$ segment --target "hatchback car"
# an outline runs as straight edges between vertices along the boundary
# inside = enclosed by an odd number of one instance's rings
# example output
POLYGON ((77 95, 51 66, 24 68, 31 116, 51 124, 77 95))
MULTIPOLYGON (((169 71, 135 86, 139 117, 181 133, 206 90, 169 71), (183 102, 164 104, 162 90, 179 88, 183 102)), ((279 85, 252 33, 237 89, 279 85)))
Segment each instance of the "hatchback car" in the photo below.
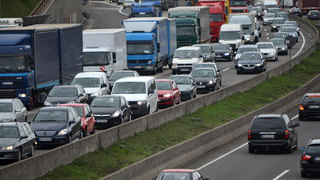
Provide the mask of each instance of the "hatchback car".
POLYGON ((20 123, 12 122, 7 122, 5 123, 1 123, 0 126, 0 160, 12 160, 19 161, 25 157, 31 157, 35 155, 36 141, 36 137, 32 130, 31 129, 28 123, 24 122, 20 123))
POLYGON ((70 107, 44 107, 39 110, 32 121, 31 126, 37 138, 38 145, 61 145, 66 144, 71 142, 77 138, 81 139, 83 137, 81 123, 81 119, 74 108, 70 107))
POLYGON ((220 77, 218 78, 222 79, 221 71, 218 67, 216 63, 199 63, 195 65, 194 65, 193 69, 200 68, 213 68, 216 72, 216 74, 220 77))
POLYGON ((156 81, 156 85, 158 89, 158 106, 173 106, 180 103, 181 102, 181 98, 179 89, 175 82, 173 80, 169 79, 157 79, 156 81))
POLYGON ((285 23, 286 19, 282 17, 276 17, 272 19, 271 28, 271 32, 278 31, 278 29, 279 29, 281 25, 285 23))
POLYGON ((201 51, 204 63, 205 62, 214 62, 215 58, 215 54, 214 50, 211 45, 207 44, 194 44, 193 46, 202 48, 201 49, 201 51))
POLYGON ((275 46, 279 55, 288 55, 288 47, 286 43, 286 40, 282 38, 272 38, 268 40, 273 43, 275 46))
POLYGON ((8 122, 19 121, 17 122, 27 121, 27 110, 23 104, 19 99, 15 98, 13 99, 0 99, 0 121, 4 122, 8 122))
POLYGON ((55 106, 60 104, 73 103, 88 103, 88 101, 89 99, 87 94, 82 86, 77 84, 78 85, 62 85, 56 86, 51 89, 45 102, 44 103, 45 106, 55 106))
POLYGON ((234 64, 236 69, 237 68, 239 59, 240 59, 241 55, 245 52, 259 52, 259 49, 257 45, 243 45, 239 47, 236 53, 236 55, 234 59, 234 64))
POLYGON ((308 93, 306 94, 305 94, 301 101, 299 105, 299 120, 302 121, 306 120, 309 118, 316 117, 320 117, 320 93, 308 93))
POLYGON ((117 81, 119 79, 126 77, 138 77, 139 75, 139 73, 135 71, 131 70, 123 70, 121 71, 114 71, 109 78, 110 90, 112 90, 112 88, 116 80, 117 81))
POLYGON ((172 80, 176 83, 178 87, 180 92, 180 96, 182 101, 192 99, 196 97, 197 95, 197 86, 193 78, 189 75, 171 75, 170 78, 172 80))
POLYGON ((258 46, 259 50, 263 55, 266 60, 270 60, 274 61, 278 60, 278 54, 276 49, 273 43, 271 42, 260 42, 256 44, 258 46))
POLYGON ((309 11, 308 15, 307 13, 307 18, 311 20, 319 20, 320 14, 318 10, 311 10, 313 11, 309 11))
POLYGON ((165 169, 167 170, 163 170, 156 179, 157 180, 209 180, 208 178, 204 178, 197 170, 191 169, 165 169))
POLYGON ((215 70, 216 69, 210 68, 199 68, 192 70, 191 75, 194 79, 197 85, 197 91, 214 91, 220 89, 221 85, 221 81, 220 77, 215 70))
POLYGON ((264 59, 263 55, 259 52, 246 52, 242 54, 238 63, 237 70, 237 74, 246 73, 260 73, 266 70, 266 62, 264 59))
POLYGON ((233 53, 232 48, 231 48, 226 44, 213 44, 212 47, 214 49, 215 53, 215 61, 223 61, 227 60, 228 61, 232 61, 233 59, 233 53))
POLYGON ((123 96, 117 95, 107 95, 103 96, 99 96, 94 99, 91 103, 90 106, 94 115, 96 122, 95 124, 97 128, 106 128, 121 124, 125 122, 131 121, 131 111, 127 101, 126 100, 123 96))
POLYGON ((271 25, 272 21, 276 16, 276 14, 274 13, 266 13, 265 15, 264 13, 263 20, 263 25, 268 26, 266 25, 271 25))
POLYGON ((284 150, 290 154, 293 150, 293 149, 297 148, 297 132, 295 128, 299 126, 299 123, 295 123, 291 121, 287 114, 261 114, 255 116, 251 122, 248 132, 248 147, 249 153, 253 153, 257 150, 274 150, 272 149, 284 150))
POLYGON ((312 139, 307 143, 306 147, 302 147, 301 150, 302 150, 302 154, 300 160, 301 177, 307 177, 308 175, 308 173, 320 173, 320 139, 312 139))
POLYGON ((91 109, 89 105, 87 104, 82 104, 79 103, 75 104, 63 104, 59 106, 68 107, 72 107, 76 110, 77 114, 81 117, 81 123, 83 134, 83 136, 88 136, 86 135, 94 134, 95 132, 95 119, 91 109))

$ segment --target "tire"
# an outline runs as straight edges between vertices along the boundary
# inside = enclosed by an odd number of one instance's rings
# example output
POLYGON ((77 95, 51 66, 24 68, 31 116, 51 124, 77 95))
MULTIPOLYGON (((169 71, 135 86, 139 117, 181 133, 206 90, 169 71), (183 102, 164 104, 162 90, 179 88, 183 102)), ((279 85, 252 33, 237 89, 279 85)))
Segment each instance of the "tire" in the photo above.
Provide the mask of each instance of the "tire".
POLYGON ((25 122, 27 122, 27 115, 25 118, 25 122))
POLYGON ((71 143, 72 141, 72 137, 73 136, 69 135, 69 138, 67 143, 71 143))
POLYGON ((84 137, 84 134, 81 128, 78 138, 81 139, 84 137))
POLYGON ((290 154, 291 154, 293 150, 292 145, 290 142, 290 146, 286 148, 286 152, 290 154))
POLYGON ((172 106, 175 106, 176 104, 175 100, 176 101, 175 97, 173 100, 172 106))
POLYGON ((301 171, 301 177, 304 177, 302 178, 307 177, 307 172, 306 172, 302 170, 301 171))
POLYGON ((304 117, 299 115, 299 121, 304 121, 306 119, 304 117))
POLYGON ((34 145, 32 145, 32 149, 30 155, 29 153, 28 157, 33 157, 35 154, 35 149, 34 145))
POLYGON ((158 67, 156 66, 155 65, 153 72, 152 70, 152 75, 156 75, 158 67))
POLYGON ((129 123, 132 119, 132 117, 131 113, 130 113, 128 121, 129 123))
POLYGON ((172 64, 168 64, 170 70, 171 68, 172 70, 172 64))
POLYGON ((252 146, 248 145, 248 151, 250 154, 254 153, 255 150, 252 146))
POLYGON ((19 149, 18 156, 16 160, 17 162, 18 160, 18 162, 22 160, 22 151, 23 150, 19 149))
POLYGON ((237 74, 241 74, 241 72, 237 70, 237 74))
POLYGON ((123 124, 125 122, 123 117, 122 115, 120 122, 120 124, 123 124))
POLYGON ((91 133, 91 134, 95 134, 96 130, 96 128, 94 124, 92 132, 91 133))
POLYGON ((178 104, 182 103, 181 102, 181 95, 179 98, 178 104))

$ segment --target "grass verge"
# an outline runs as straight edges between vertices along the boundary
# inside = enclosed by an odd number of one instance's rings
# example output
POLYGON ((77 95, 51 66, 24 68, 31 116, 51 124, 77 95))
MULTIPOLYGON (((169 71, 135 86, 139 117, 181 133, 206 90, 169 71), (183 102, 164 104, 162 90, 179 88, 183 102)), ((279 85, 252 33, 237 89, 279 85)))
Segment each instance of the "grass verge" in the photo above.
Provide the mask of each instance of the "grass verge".
POLYGON ((273 77, 269 80, 261 83, 248 91, 242 93, 238 93, 227 97, 223 100, 201 109, 196 112, 165 124, 155 129, 149 130, 123 140, 119 141, 107 149, 101 149, 78 158, 70 164, 59 167, 40 179, 97 179, 143 159, 149 156, 193 137, 211 129, 234 119, 266 105, 284 96, 300 87, 307 82, 320 73, 320 47, 318 44, 316 52, 292 69, 291 73, 288 72, 278 77, 273 77), (202 122, 191 120, 194 118, 200 118, 204 120, 202 122))
POLYGON ((28 16, 41 0, 2 0, 1 3, 1 17, 5 18, 6 17, 23 17, 28 16))

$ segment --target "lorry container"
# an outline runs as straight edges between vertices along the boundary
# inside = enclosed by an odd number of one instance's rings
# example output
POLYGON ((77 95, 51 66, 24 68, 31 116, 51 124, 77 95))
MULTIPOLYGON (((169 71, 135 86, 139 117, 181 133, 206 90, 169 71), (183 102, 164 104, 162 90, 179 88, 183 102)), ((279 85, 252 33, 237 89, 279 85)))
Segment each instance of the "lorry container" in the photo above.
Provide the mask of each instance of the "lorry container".
POLYGON ((126 35, 125 29, 90 29, 83 31, 83 70, 86 72, 100 72, 98 71, 106 72, 107 76, 110 76, 112 72, 120 70, 127 69, 126 35))
POLYGON ((131 12, 129 16, 130 18, 133 17, 159 17, 161 15, 159 11, 154 7, 154 3, 133 3, 131 8, 131 12))
MULTIPOLYGON (((162 71, 164 66, 168 64, 170 66, 169 54, 171 54, 170 44, 170 37, 174 37, 173 30, 168 31, 174 27, 169 28, 172 23, 168 23, 168 18, 162 17, 147 17, 143 18, 133 18, 122 21, 123 26, 126 30, 127 46, 127 52, 128 68, 133 70, 142 71, 146 71, 151 72, 154 74, 158 71, 162 71)), ((173 46, 171 50, 176 50, 173 46)))
POLYGON ((319 0, 298 0, 298 6, 301 10, 304 13, 302 14, 306 14, 311 10, 319 10, 320 2, 319 0))
POLYGON ((47 94, 52 87, 59 84, 67 84, 71 82, 75 75, 83 70, 81 57, 82 55, 82 26, 79 24, 43 24, 24 27, 10 28, 6 28, 0 29, 0 98, 12 98, 17 97, 23 102, 25 106, 29 108, 41 104, 45 101, 47 94))
POLYGON ((188 46, 201 43, 208 42, 209 40, 210 31, 209 26, 209 7, 205 6, 195 6, 193 7, 182 7, 170 8, 168 11, 170 19, 171 18, 176 18, 177 34, 177 46, 179 47, 184 46, 188 46))

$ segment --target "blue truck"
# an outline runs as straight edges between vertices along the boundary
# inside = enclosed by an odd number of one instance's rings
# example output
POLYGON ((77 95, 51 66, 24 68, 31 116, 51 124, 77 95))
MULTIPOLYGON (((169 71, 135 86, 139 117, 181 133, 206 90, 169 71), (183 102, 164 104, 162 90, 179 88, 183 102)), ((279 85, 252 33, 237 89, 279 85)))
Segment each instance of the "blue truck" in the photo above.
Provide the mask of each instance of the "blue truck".
POLYGON ((171 68, 173 54, 176 48, 176 33, 175 20, 173 19, 168 20, 168 18, 162 17, 145 17, 143 18, 131 18, 123 21, 122 24, 126 31, 127 51, 127 60, 128 68, 133 70, 142 71, 148 71, 155 75, 158 71, 162 72, 164 66, 169 65, 171 68))
POLYGON ((7 29, 7 28, 0 29, 0 98, 12 98, 17 97, 23 102, 26 107, 31 108, 35 106, 40 105, 44 102, 50 89, 54 86, 60 84, 66 84, 70 83, 76 74, 83 71, 82 60, 82 26, 79 24, 53 24, 47 25, 43 24, 24 27, 7 29))
POLYGON ((129 15, 130 19, 132 17, 160 17, 162 15, 160 10, 159 12, 158 9, 155 8, 154 3, 133 3, 131 9, 131 14, 129 15))

